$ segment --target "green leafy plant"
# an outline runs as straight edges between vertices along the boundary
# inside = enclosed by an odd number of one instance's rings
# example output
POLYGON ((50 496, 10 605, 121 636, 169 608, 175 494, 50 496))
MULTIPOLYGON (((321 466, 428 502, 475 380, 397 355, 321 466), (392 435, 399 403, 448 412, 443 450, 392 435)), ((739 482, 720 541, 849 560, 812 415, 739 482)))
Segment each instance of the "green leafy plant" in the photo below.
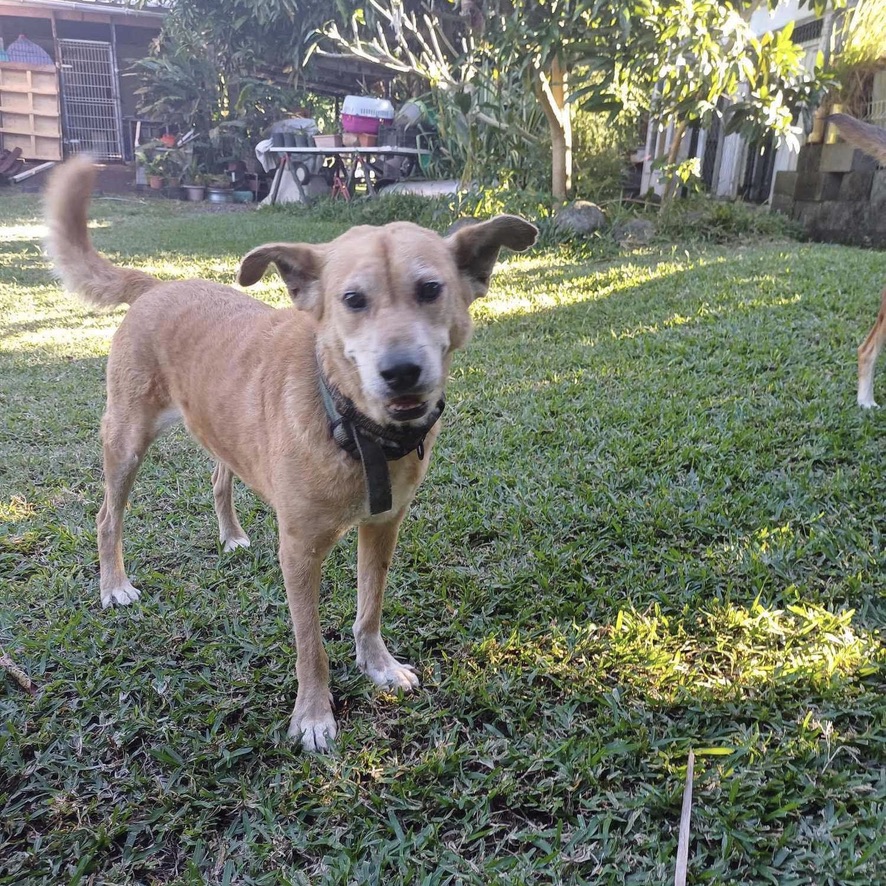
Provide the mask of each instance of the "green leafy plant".
POLYGON ((861 118, 866 117, 871 99, 874 73, 886 69, 886 0, 862 0, 846 10, 839 19, 834 31, 830 70, 834 80, 829 96, 830 104, 840 104, 845 113, 861 118))
POLYGON ((207 176, 205 166, 197 158, 192 156, 192 157, 183 171, 182 176, 182 183, 186 185, 191 185, 206 186, 207 176))
POLYGON ((145 170, 148 175, 157 175, 178 181, 183 175, 191 162, 191 153, 189 149, 181 148, 170 148, 158 140, 153 140, 139 146, 135 152, 136 160, 145 170))
POLYGON ((655 220, 659 239, 676 243, 700 241, 714 243, 725 243, 780 238, 801 240, 805 237, 802 226, 783 215, 769 211, 767 207, 761 207, 739 201, 718 200, 706 195, 701 195, 672 205, 655 220))
POLYGON ((328 116, 332 100, 312 95, 297 86, 302 63, 315 30, 325 16, 318 7, 292 0, 266 0, 260 4, 232 0, 173 0, 160 35, 153 43, 149 56, 134 63, 127 75, 138 79, 139 110, 143 115, 163 121, 182 134, 194 130, 199 136, 194 148, 205 167, 214 168, 229 160, 251 156, 252 146, 264 137, 268 124, 307 108, 316 109, 321 119, 328 116))

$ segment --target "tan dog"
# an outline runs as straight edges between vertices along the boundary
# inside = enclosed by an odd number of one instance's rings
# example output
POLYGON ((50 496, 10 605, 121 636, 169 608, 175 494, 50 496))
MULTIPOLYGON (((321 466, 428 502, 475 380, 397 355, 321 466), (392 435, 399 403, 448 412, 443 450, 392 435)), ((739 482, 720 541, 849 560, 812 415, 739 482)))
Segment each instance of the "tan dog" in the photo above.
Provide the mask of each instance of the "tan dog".
MULTIPOLYGON (((875 362, 886 341, 886 288, 881 295, 881 304, 877 319, 869 334, 858 349, 858 386, 857 401, 859 406, 869 409, 877 406, 873 393, 873 379, 875 362)), ((828 117, 828 121, 837 125, 843 138, 851 144, 878 160, 882 164, 886 165, 886 130, 843 114, 833 114, 828 117)))
POLYGON ((116 268, 93 249, 87 231, 87 208, 95 173, 88 159, 74 159, 55 169, 47 190, 48 250, 65 285, 95 306, 132 305, 113 338, 107 366, 107 406, 102 425, 105 495, 97 520, 102 605, 129 604, 139 597, 125 573, 122 554, 122 523, 127 498, 146 449, 163 430, 179 420, 217 461, 212 480, 220 537, 226 550, 250 544, 232 505, 232 478, 238 476, 275 509, 279 526, 279 557, 296 638, 298 693, 288 732, 310 750, 322 750, 336 734, 318 606, 322 562, 336 541, 353 526, 359 526, 357 611, 354 631, 358 666, 378 685, 411 689, 419 683, 412 666, 400 663, 388 652, 379 629, 386 576, 403 516, 427 470, 453 351, 466 343, 471 331, 470 302, 485 293, 501 246, 523 251, 535 241, 536 228, 522 219, 505 215, 461 230, 446 239, 410 223, 354 228, 327 245, 277 243, 258 247, 244 257, 238 277, 242 285, 256 283, 273 261, 287 286, 296 307, 277 310, 230 287, 199 280, 163 282, 139 271, 116 268))

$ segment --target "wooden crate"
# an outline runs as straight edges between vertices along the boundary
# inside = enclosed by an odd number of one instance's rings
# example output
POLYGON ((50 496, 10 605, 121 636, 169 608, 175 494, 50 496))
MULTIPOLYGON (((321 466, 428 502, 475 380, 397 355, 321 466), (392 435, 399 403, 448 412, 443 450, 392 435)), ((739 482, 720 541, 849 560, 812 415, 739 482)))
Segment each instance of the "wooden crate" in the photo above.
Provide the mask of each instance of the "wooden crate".
POLYGON ((62 160, 62 143, 58 77, 55 65, 38 65, 21 62, 0 62, 0 147, 9 150, 21 148, 23 157, 28 160, 62 160))

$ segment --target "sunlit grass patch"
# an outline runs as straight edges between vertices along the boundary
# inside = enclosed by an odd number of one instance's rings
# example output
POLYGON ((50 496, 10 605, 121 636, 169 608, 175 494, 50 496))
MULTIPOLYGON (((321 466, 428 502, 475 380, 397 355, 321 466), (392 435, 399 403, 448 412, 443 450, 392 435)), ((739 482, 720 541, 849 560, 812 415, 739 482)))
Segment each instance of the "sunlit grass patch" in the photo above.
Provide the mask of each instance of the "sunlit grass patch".
POLYGON ((22 521, 32 516, 35 511, 34 505, 21 496, 16 495, 7 501, 0 501, 0 522, 5 522, 22 521))
POLYGON ((876 635, 852 625, 853 612, 832 613, 818 606, 792 606, 785 610, 766 608, 757 600, 749 608, 720 603, 689 618, 666 616, 657 605, 650 615, 622 609, 610 625, 549 624, 536 632, 516 632, 504 639, 490 637, 475 643, 471 660, 494 673, 508 668, 517 682, 550 681, 560 692, 582 698, 604 693, 615 685, 638 701, 669 704, 698 701, 751 700, 766 692, 769 685, 782 684, 803 692, 845 689, 847 682, 874 675, 886 662, 886 651, 876 635))
POLYGON ((589 301, 595 301, 615 296, 636 286, 662 280, 673 275, 682 273, 693 266, 691 262, 645 261, 624 263, 607 262, 601 266, 592 265, 577 272, 574 266, 556 252, 549 254, 511 257, 498 267, 490 294, 474 306, 475 317, 480 320, 518 314, 526 314, 589 301))

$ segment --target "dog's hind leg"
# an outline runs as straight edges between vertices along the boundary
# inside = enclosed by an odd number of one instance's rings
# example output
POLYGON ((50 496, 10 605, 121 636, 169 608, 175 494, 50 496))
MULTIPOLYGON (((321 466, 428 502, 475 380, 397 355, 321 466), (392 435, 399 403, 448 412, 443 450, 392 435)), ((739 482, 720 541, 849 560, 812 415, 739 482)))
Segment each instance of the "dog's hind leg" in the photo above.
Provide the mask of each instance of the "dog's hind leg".
POLYGON ((360 526, 358 532, 358 589, 357 614, 353 629, 355 639, 358 666, 376 685, 411 690, 419 685, 419 679, 411 665, 400 663, 389 653, 381 635, 381 618, 383 598, 389 567, 396 543, 400 524, 405 512, 401 513, 386 523, 367 523, 360 526))
POLYGON ((250 540, 239 522, 233 502, 233 472, 224 464, 217 462, 212 474, 214 504, 219 526, 219 536, 226 552, 231 551, 237 548, 250 546, 250 540))
POLYGON ((122 550, 122 536, 124 512, 136 474, 146 451, 153 439, 153 432, 128 422, 115 420, 109 409, 103 420, 102 430, 105 488, 105 496, 97 518, 101 601, 104 608, 114 604, 126 605, 138 599, 139 592, 129 581, 125 571, 122 550))
POLYGON ((881 297, 881 304, 877 319, 872 329, 862 344, 858 347, 858 392, 857 399, 858 405, 864 408, 877 407, 873 393, 873 379, 875 362, 886 341, 886 288, 881 297))

